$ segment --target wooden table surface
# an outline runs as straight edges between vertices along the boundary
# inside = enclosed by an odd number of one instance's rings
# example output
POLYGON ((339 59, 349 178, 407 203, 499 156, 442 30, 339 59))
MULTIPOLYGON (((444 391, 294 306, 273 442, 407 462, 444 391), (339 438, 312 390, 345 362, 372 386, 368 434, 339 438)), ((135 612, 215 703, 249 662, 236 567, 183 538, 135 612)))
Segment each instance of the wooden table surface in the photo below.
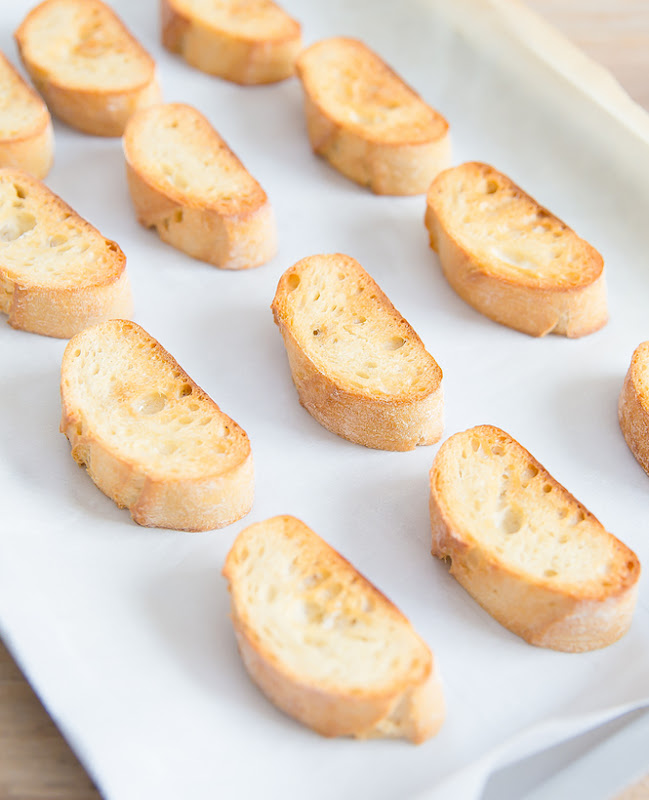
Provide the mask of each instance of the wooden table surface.
MULTIPOLYGON (((4 646, 0 644, 0 800, 99 800, 99 794, 36 697, 4 646)), ((634 99, 649 110, 649 0, 527 0, 527 5, 546 18, 591 56, 609 69, 634 99)), ((649 798, 649 777, 624 793, 627 800, 649 798)))

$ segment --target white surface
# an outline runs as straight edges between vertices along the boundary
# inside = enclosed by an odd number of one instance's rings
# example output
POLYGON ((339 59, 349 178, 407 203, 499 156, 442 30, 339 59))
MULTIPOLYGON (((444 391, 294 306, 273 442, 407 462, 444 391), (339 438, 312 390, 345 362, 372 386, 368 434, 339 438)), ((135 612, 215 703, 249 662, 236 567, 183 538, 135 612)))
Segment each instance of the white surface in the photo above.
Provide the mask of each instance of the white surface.
POLYGON ((645 712, 612 736, 592 749, 568 767, 544 782, 538 787, 525 796, 525 800, 571 800, 583 795, 583 788, 588 785, 588 800, 610 800, 620 792, 641 779, 646 773, 649 756, 649 714, 645 712))
MULTIPOLYGON (((120 142, 87 137, 56 124, 57 162, 46 183, 125 250, 136 301, 136 318, 250 435, 257 468, 256 501, 250 516, 226 530, 192 535, 138 528, 73 463, 66 440, 59 432, 58 368, 65 343, 0 327, 0 480, 3 514, 0 526, 0 631, 109 800, 234 797, 328 798, 477 797, 489 770, 649 700, 649 595, 643 579, 633 628, 621 642, 598 653, 570 655, 530 647, 490 619, 429 554, 428 474, 437 446, 402 454, 373 451, 345 442, 321 428, 298 404, 280 338, 268 308, 281 272, 305 254, 342 251, 360 260, 418 332, 445 372, 446 436, 480 422, 500 425, 514 436, 648 564, 649 480, 629 452, 617 427, 616 401, 632 351, 649 334, 646 212, 649 190, 629 169, 627 135, 601 108, 504 37, 497 66, 442 21, 436 3, 397 4, 384 0, 284 5, 303 21, 306 43, 338 32, 362 37, 450 120, 455 160, 485 159, 507 173, 601 250, 607 263, 611 320, 603 331, 581 340, 532 339, 484 319, 461 301, 444 281, 423 229, 424 198, 376 198, 311 155, 305 135, 299 83, 244 89, 194 71, 159 46, 155 1, 111 3, 158 61, 165 99, 188 101, 205 113, 268 192, 279 220, 280 253, 269 265, 242 273, 223 272, 187 258, 136 224, 128 200, 120 142), (403 742, 324 740, 280 714, 257 692, 241 667, 228 617, 228 596, 220 568, 233 539, 245 525, 278 513, 294 513, 337 548, 399 605, 437 655, 445 681, 449 717, 439 737, 417 748, 403 742)), ((0 46, 16 61, 10 34, 28 9, 29 0, 16 0, 0 10, 0 46)))

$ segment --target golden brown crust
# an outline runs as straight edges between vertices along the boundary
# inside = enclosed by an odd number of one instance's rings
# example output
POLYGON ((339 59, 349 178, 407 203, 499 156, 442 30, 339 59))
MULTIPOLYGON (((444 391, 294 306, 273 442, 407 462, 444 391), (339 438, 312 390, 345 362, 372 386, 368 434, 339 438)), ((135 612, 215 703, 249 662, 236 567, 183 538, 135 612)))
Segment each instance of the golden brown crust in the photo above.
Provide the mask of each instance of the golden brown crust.
MULTIPOLYGON (((479 311, 495 321, 535 337, 553 333, 575 338, 595 332, 605 325, 608 318, 603 261, 600 254, 556 217, 540 205, 505 176, 486 164, 468 163, 440 174, 428 190, 425 223, 429 233, 431 247, 437 251, 444 274, 459 296, 479 311), (491 248, 494 227, 484 226, 480 252, 475 249, 475 234, 469 242, 464 224, 455 218, 459 204, 453 193, 461 193, 458 187, 462 182, 472 190, 481 183, 493 185, 481 202, 488 203, 498 189, 514 202, 502 211, 496 211, 499 222, 514 226, 519 225, 521 231, 529 231, 531 225, 554 232, 575 254, 568 259, 562 254, 556 257, 564 273, 556 268, 550 276, 524 268, 518 269, 500 259, 497 241, 491 248)), ((468 201, 464 212, 469 221, 473 213, 468 201)))
POLYGON ((287 15, 284 30, 278 35, 261 34, 254 36, 240 34, 216 26, 201 18, 198 10, 195 15, 182 11, 173 0, 160 0, 162 43, 170 51, 179 54, 192 66, 202 71, 242 85, 266 84, 283 80, 294 74, 296 58, 301 48, 301 29, 299 23, 287 15))
POLYGON ((647 394, 647 367, 649 363, 649 342, 643 342, 634 351, 629 368, 625 377, 618 404, 618 415, 620 427, 627 443, 631 451, 644 470, 649 474, 649 398, 647 394))
MULTIPOLYGON (((252 456, 248 437, 187 374, 160 344, 135 323, 122 320, 112 320, 103 326, 87 329, 69 341, 63 357, 61 379, 62 415, 60 429, 69 440, 75 461, 86 468, 93 482, 121 508, 128 508, 135 522, 144 526, 190 531, 204 531, 223 527, 243 517, 252 507, 254 479, 252 456), (191 395, 195 403, 209 408, 212 415, 222 418, 234 436, 236 452, 227 470, 208 464, 201 476, 176 474, 124 455, 119 442, 99 435, 88 422, 88 410, 80 407, 75 398, 74 382, 77 377, 75 359, 84 342, 105 337, 110 348, 110 338, 116 336, 132 337, 144 342, 148 350, 173 370, 175 383, 191 395)), ((151 372, 151 385, 156 379, 153 368, 143 360, 142 370, 151 372)))
MULTIPOLYGON (((582 652, 607 646, 621 637, 629 628, 635 606, 640 565, 636 555, 625 545, 605 530, 592 514, 555 480, 533 456, 506 433, 491 426, 479 426, 451 437, 440 449, 430 472, 430 510, 432 534, 432 555, 450 563, 450 572, 478 603, 501 624, 531 644, 569 652, 582 652), (449 505, 445 486, 452 473, 451 464, 457 461, 456 445, 466 442, 465 452, 470 451, 472 439, 509 448, 529 472, 544 482, 548 496, 559 497, 562 504, 572 510, 580 521, 585 521, 597 530, 597 536, 608 538, 609 562, 602 566, 607 572, 596 571, 590 581, 571 584, 569 576, 558 576, 563 579, 558 583, 555 577, 539 578, 523 567, 513 565, 481 539, 479 529, 469 530, 458 518, 458 509, 449 505)), ((564 530, 570 526, 557 521, 553 525, 564 530)), ((521 487, 519 502, 524 507, 526 501, 521 487)))
POLYGON ((54 137, 50 115, 40 96, 30 87, 25 82, 6 57, 0 52, 0 85, 6 81, 6 88, 15 90, 21 99, 19 102, 38 109, 38 113, 31 124, 9 134, 0 131, 0 169, 5 167, 25 170, 40 180, 48 174, 53 162, 54 137))
MULTIPOLYGON (((84 274, 73 281, 54 281, 50 278, 31 274, 28 268, 16 272, 14 264, 4 263, 0 247, 0 288, 3 293, 0 309, 8 314, 8 323, 15 328, 52 337, 69 338, 90 325, 115 316, 129 316, 132 311, 131 291, 126 271, 126 257, 116 243, 104 238, 94 227, 84 220, 59 197, 30 175, 19 170, 1 169, 0 182, 8 181, 21 186, 29 196, 24 200, 26 212, 33 216, 35 224, 42 226, 49 239, 47 247, 39 252, 42 258, 50 257, 52 242, 61 232, 54 219, 61 217, 72 220, 76 230, 86 237, 89 245, 100 247, 106 263, 102 268, 91 265, 83 269, 84 274)), ((30 254, 38 258, 40 245, 35 244, 30 254)))
POLYGON ((437 251, 445 277, 461 298, 490 319, 534 337, 554 333, 575 338, 593 333, 605 325, 608 319, 604 263, 600 254, 559 219, 537 203, 504 175, 486 164, 470 163, 446 171, 437 177, 428 191, 425 221, 430 237, 430 246, 437 251), (459 205, 454 196, 462 182, 472 190, 480 184, 490 186, 482 203, 494 202, 490 199, 499 190, 511 201, 510 206, 497 212, 499 222, 519 227, 520 232, 529 232, 533 226, 561 238, 563 248, 572 250, 569 258, 558 247, 557 265, 550 276, 542 273, 548 262, 543 255, 538 260, 544 264, 539 271, 519 268, 501 260, 498 241, 491 245, 493 228, 484 226, 479 253, 475 250, 475 234, 470 242, 461 222, 453 218, 459 205))
POLYGON ((56 69, 48 65, 30 41, 32 27, 35 23, 42 24, 39 17, 46 16, 51 8, 55 9, 62 0, 45 0, 28 14, 14 34, 21 59, 32 80, 53 114, 68 125, 88 134, 111 137, 121 136, 129 117, 137 110, 161 101, 161 94, 156 75, 155 62, 132 35, 113 11, 99 0, 78 0, 83 13, 97 13, 100 17, 111 21, 119 31, 120 47, 130 50, 140 65, 146 65, 144 76, 135 77, 128 86, 121 85, 116 88, 98 83, 92 87, 76 85, 57 75, 56 69))
MULTIPOLYGON (((435 735, 442 725, 445 711, 442 687, 429 649, 421 641, 419 658, 423 662, 412 668, 410 675, 391 681, 381 689, 358 686, 351 691, 336 680, 315 679, 310 675, 297 672, 268 648, 262 631, 258 631, 247 612, 246 605, 238 583, 238 563, 246 546, 249 527, 237 537, 224 565, 223 574, 228 581, 231 595, 231 618, 243 662, 252 679, 278 708, 324 736, 353 736, 357 738, 402 737, 418 744, 435 735)), ((393 617, 398 625, 410 628, 410 624, 397 607, 345 559, 299 520, 283 515, 252 526, 283 526, 288 534, 298 540, 300 551, 315 565, 325 561, 338 585, 356 584, 356 591, 380 607, 382 614, 393 617)))
POLYGON ((280 281, 271 307, 284 341, 293 379, 301 403, 317 421, 330 431, 353 442, 369 447, 388 450, 409 450, 438 441, 443 431, 443 404, 442 371, 409 324, 399 313, 375 282, 355 260, 342 254, 304 258, 285 272, 280 281), (371 383, 365 388, 355 385, 345 378, 330 360, 325 349, 319 359, 305 349, 304 337, 298 329, 290 299, 292 281, 312 269, 318 269, 321 261, 323 269, 337 269, 363 288, 370 305, 358 306, 358 295, 349 294, 348 312, 360 309, 379 326, 389 324, 391 336, 397 329, 402 340, 414 348, 421 363, 422 377, 415 389, 405 384, 389 393, 374 390, 371 383))
POLYGON ((433 178, 450 164, 450 141, 447 122, 440 114, 430 107, 386 64, 360 41, 341 37, 318 42, 302 52, 297 63, 297 75, 303 83, 307 129, 312 148, 345 176, 379 194, 396 195, 412 195, 425 193, 433 178), (398 121, 396 114, 407 108, 408 114, 405 121, 398 121), (334 64, 340 74, 334 77, 329 69, 334 64))
MULTIPOLYGON (((162 240, 193 257, 225 269, 246 269, 264 264, 277 253, 277 236, 274 214, 267 195, 203 115, 191 107, 179 103, 145 109, 131 119, 124 135, 127 181, 139 222, 145 227, 155 229, 162 240), (196 127, 192 135, 196 151, 209 159, 214 166, 223 163, 224 177, 230 180, 233 172, 238 172, 245 177, 248 184, 244 190, 208 198, 194 191, 189 177, 187 189, 180 189, 169 182, 158 161, 152 160, 146 149, 152 145, 145 128, 148 118, 153 114, 187 122, 196 127)), ((218 180, 214 185, 218 189, 218 180)))

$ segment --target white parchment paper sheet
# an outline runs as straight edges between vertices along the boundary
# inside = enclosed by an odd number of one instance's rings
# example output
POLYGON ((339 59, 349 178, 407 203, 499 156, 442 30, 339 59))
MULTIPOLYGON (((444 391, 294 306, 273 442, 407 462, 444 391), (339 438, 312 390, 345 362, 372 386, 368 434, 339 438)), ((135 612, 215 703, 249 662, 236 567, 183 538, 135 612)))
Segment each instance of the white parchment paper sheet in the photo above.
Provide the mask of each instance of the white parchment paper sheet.
MULTIPOLYGON (((523 755, 649 699, 649 595, 643 580, 633 628, 621 642, 600 652, 573 656, 530 647, 490 619, 429 554, 428 474, 437 446, 406 453, 376 452, 345 442, 321 428, 297 403, 282 344, 268 308, 281 272, 301 257, 318 252, 346 252, 359 260, 408 319, 443 368, 446 397, 446 436, 480 422, 498 425, 514 436, 648 564, 649 480, 630 454, 617 427, 616 401, 633 348, 649 336, 648 186, 638 178, 648 151, 590 98, 491 25, 484 51, 473 27, 447 18, 443 3, 333 0, 325 4, 287 0, 284 6, 302 20, 306 43, 338 33, 361 36, 451 121, 455 161, 485 159, 507 173, 601 250, 607 263, 611 319, 605 330, 581 340, 533 339, 488 321, 462 302, 445 283, 423 227, 424 198, 378 198, 343 178, 311 154, 304 129, 300 86, 295 79, 271 87, 241 88, 201 74, 160 48, 155 0, 111 3, 157 60, 166 100, 191 102, 209 118, 268 192, 276 210, 281 244, 278 256, 265 267, 237 274, 219 271, 171 249, 136 224, 128 199, 120 140, 88 137, 56 124, 57 160, 47 184, 126 251, 136 304, 136 318, 250 435, 258 480, 252 514, 226 530, 194 535, 138 528, 73 463, 66 440, 59 432, 59 364, 66 343, 0 327, 0 493, 0 631, 109 800, 232 798, 476 797, 491 766, 523 755), (419 747, 396 741, 324 740, 279 713, 251 684, 240 663, 228 617, 228 595, 219 569, 236 534, 246 525, 278 513, 296 514, 346 556, 397 603, 436 653, 445 682, 449 718, 437 738, 419 747)), ((11 34, 30 6, 29 0, 15 0, 0 10, 0 46, 16 61, 11 34)))

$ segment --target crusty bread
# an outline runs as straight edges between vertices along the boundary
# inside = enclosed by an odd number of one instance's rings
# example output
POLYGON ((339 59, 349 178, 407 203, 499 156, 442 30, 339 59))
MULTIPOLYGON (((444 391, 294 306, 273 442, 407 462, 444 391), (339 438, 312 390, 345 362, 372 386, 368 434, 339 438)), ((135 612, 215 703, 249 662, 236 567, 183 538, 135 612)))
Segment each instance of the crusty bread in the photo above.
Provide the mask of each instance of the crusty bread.
POLYGON ((229 582, 232 620, 243 662, 254 682, 282 710, 324 736, 338 736, 406 738, 418 744, 438 732, 444 718, 444 699, 430 651, 398 609, 348 562, 303 523, 291 516, 279 516, 250 526, 239 534, 226 560, 223 573, 229 582))
POLYGON ((128 185, 139 221, 146 227, 154 227, 162 240, 194 257, 223 268, 238 269, 258 266, 273 257, 278 247, 274 215, 266 194, 204 117, 191 106, 180 104, 151 106, 139 112, 129 121, 124 138, 128 185))
POLYGON ((0 53, 0 168, 5 167, 22 169, 40 179, 45 177, 51 167, 53 159, 53 133, 50 115, 44 102, 26 83, 2 53, 0 53))
POLYGON ((156 78, 154 61, 129 32, 112 10, 99 0, 45 0, 28 14, 15 34, 21 58, 37 89, 43 96, 53 114, 69 125, 86 133, 104 136, 121 136, 129 117, 138 109, 160 101, 160 90, 156 78))
POLYGON ((353 258, 339 253, 305 258, 286 271, 280 280, 272 306, 274 317, 283 337, 294 382, 302 405, 327 429, 349 440, 368 447, 390 450, 409 450, 438 441, 442 433, 443 413, 442 371, 414 331, 373 280, 353 258))
POLYGON ((644 470, 649 474, 649 342, 643 342, 634 351, 631 362, 624 381, 618 404, 618 417, 621 430, 630 449, 644 470))
POLYGON ((557 218, 526 194, 508 178, 486 164, 467 163, 444 172, 435 179, 428 192, 425 223, 430 235, 430 244, 438 253, 445 276, 454 289, 466 302, 491 319, 535 337, 554 333, 573 338, 584 336, 601 328, 608 321, 603 260, 599 253, 557 218))
POLYGON ((62 417, 61 430, 70 442, 74 461, 85 467, 95 484, 121 507, 127 507, 139 525, 194 531, 220 528, 241 518, 250 510, 253 499, 253 465, 248 437, 179 366, 157 341, 135 323, 115 319, 84 330, 69 342, 63 357, 61 380, 62 417))
POLYGON ((296 56, 301 48, 301 26, 276 4, 268 0, 221 0, 217 3, 212 0, 161 0, 162 42, 172 52, 181 54, 190 65, 204 72, 241 84, 264 84, 282 80, 294 74, 296 56))
POLYGON ((482 607, 504 626, 531 644, 576 653, 603 647, 619 639, 629 627, 635 605, 640 566, 636 554, 603 528, 599 521, 543 468, 518 442, 497 427, 479 426, 453 436, 440 448, 431 471, 432 554, 449 562, 451 573, 482 607))
POLYGON ((116 316, 129 316, 132 310, 130 287, 125 269, 126 258, 116 243, 106 239, 45 186, 27 173, 18 170, 0 169, 0 311, 9 315, 8 323, 16 328, 55 337, 68 338, 89 325, 116 316))
POLYGON ((447 121, 428 105, 366 45, 355 39, 339 37, 318 42, 302 52, 297 60, 297 72, 304 89, 306 122, 309 138, 313 149, 344 175, 378 194, 397 195, 414 195, 426 192, 433 178, 450 164, 450 143, 447 121))

